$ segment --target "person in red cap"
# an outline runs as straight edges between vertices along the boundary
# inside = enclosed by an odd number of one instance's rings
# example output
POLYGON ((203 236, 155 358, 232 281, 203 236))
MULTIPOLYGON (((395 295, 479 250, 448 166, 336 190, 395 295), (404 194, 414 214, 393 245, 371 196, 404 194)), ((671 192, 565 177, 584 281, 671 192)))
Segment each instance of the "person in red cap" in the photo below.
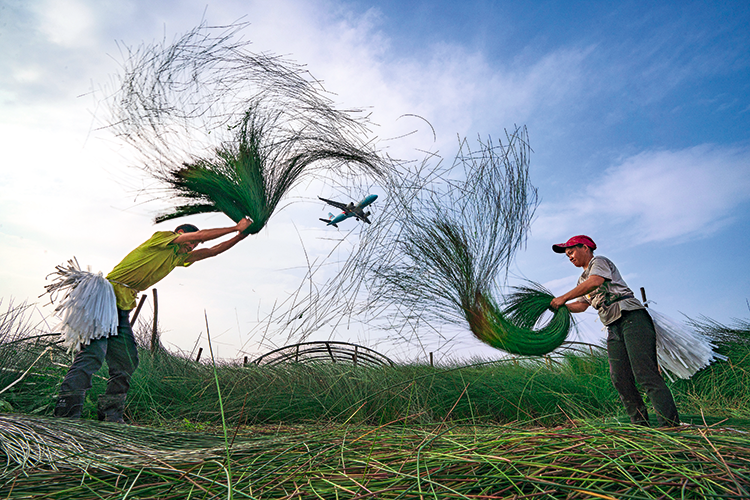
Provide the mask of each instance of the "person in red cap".
POLYGON ((679 417, 673 397, 658 369, 656 349, 656 334, 652 319, 643 305, 634 295, 611 260, 601 256, 593 256, 597 246, 590 237, 578 234, 564 243, 553 245, 553 252, 565 253, 573 265, 584 270, 575 288, 551 301, 550 308, 557 309, 565 304, 572 313, 584 312, 590 305, 597 309, 601 321, 608 329, 607 344, 611 378, 633 424, 648 426, 648 412, 636 385, 636 381, 647 394, 657 414, 659 426, 679 426, 679 417))

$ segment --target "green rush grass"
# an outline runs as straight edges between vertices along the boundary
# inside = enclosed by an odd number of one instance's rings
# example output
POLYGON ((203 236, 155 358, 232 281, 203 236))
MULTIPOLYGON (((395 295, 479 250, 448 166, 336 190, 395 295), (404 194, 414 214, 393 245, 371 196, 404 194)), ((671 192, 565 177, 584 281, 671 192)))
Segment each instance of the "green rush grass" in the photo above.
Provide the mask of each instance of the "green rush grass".
MULTIPOLYGON (((183 422, 220 424, 218 380, 228 425, 345 422, 378 425, 407 418, 416 423, 459 422, 478 424, 517 422, 559 426, 570 419, 610 419, 623 417, 619 399, 609 379, 606 353, 598 348, 586 353, 540 357, 510 357, 495 361, 480 360, 433 367, 422 364, 398 364, 394 366, 368 367, 326 363, 307 365, 290 363, 276 366, 247 366, 217 359, 216 367, 161 349, 152 351, 140 346, 140 366, 133 376, 125 415, 133 422, 155 425, 183 422)), ((0 384, 2 407, 19 413, 50 415, 58 388, 72 359, 53 336, 38 333, 29 323, 30 308, 11 305, 0 316, 0 384)), ((713 423, 725 418, 750 419, 750 400, 746 388, 750 386, 750 328, 744 323, 734 328, 722 327, 729 333, 720 336, 720 325, 706 324, 697 326, 717 340, 720 352, 729 357, 702 370, 691 379, 669 383, 681 414, 692 416, 688 421, 702 422, 701 413, 713 423)), ((107 366, 96 373, 84 406, 84 417, 94 418, 97 395, 106 389, 107 366)))
POLYGON ((157 175, 176 198, 185 202, 156 218, 156 223, 194 214, 217 212, 224 213, 236 223, 246 216, 254 220, 247 232, 255 235, 265 226, 283 198, 300 180, 303 174, 317 166, 344 163, 362 165, 363 170, 377 173, 379 160, 374 153, 356 147, 351 143, 322 136, 313 138, 301 133, 280 140, 276 133, 279 117, 255 105, 244 114, 237 127, 234 139, 217 148, 213 157, 200 158, 157 175))
POLYGON ((0 495, 4 498, 63 498, 67 499, 138 498, 182 499, 199 498, 386 498, 399 499, 452 498, 471 499, 516 498, 569 499, 740 498, 748 495, 750 445, 745 437, 726 430, 694 428, 664 431, 579 422, 565 427, 548 428, 505 426, 327 426, 313 425, 279 428, 260 426, 245 428, 234 439, 231 450, 231 476, 222 462, 221 438, 210 434, 189 433, 36 417, 0 415, 0 430, 8 463, 0 472, 0 495), (16 450, 28 449, 22 458, 6 445, 12 439, 16 450))
POLYGON ((586 354, 508 360, 435 367, 415 364, 373 368, 327 364, 242 367, 232 363, 202 364, 162 350, 141 349, 142 360, 129 393, 127 416, 137 427, 94 422, 96 395, 105 389, 106 371, 98 373, 84 409, 84 420, 50 419, 54 397, 70 360, 62 348, 29 326, 28 308, 9 307, 0 317, 0 390, 16 383, 1 395, 3 411, 0 417, 0 498, 120 499, 263 498, 577 498, 739 498, 748 496, 750 407, 745 389, 750 382, 750 329, 745 323, 730 328, 706 322, 702 328, 719 340, 719 350, 730 359, 707 367, 690 380, 671 384, 679 408, 686 420, 702 425, 671 429, 634 428, 626 423, 608 376, 606 356, 597 348, 586 354), (221 389, 226 425, 222 425, 217 386, 221 389))
POLYGON ((529 356, 548 354, 562 345, 572 328, 573 324, 570 312, 564 305, 554 312, 550 321, 537 329, 537 325, 544 314, 549 311, 549 305, 554 296, 540 285, 533 284, 529 286, 517 288, 514 292, 505 298, 506 307, 502 309, 489 297, 479 295, 473 307, 467 310, 466 315, 471 331, 478 338, 487 344, 510 353, 529 356))
MULTIPOLYGON (((518 422, 539 425, 562 425, 570 419, 597 419, 609 421, 624 417, 618 397, 609 379, 607 357, 597 349, 590 354, 534 358, 510 358, 506 360, 434 367, 416 364, 387 367, 356 367, 336 364, 261 366, 246 366, 217 362, 215 374, 212 366, 166 352, 140 349, 141 363, 133 378, 125 415, 132 422, 155 425, 186 421, 216 425, 221 423, 217 382, 221 390, 227 424, 279 424, 343 422, 378 425, 406 419, 421 424, 444 422, 479 424, 518 422)), ((745 388, 750 384, 748 346, 731 351, 729 361, 715 363, 690 380, 670 384, 680 412, 701 422, 701 412, 716 421, 724 418, 747 419, 750 415, 750 406, 745 388)), ((70 361, 61 347, 52 347, 34 366, 24 378, 0 397, 14 411, 31 414, 50 415, 57 389, 70 361)), ((3 344, 0 353, 6 362, 0 375, 3 388, 19 377, 38 356, 49 344, 36 339, 28 343, 3 344)), ((107 375, 105 366, 95 377, 84 406, 84 418, 95 418, 96 396, 104 391, 107 375)))

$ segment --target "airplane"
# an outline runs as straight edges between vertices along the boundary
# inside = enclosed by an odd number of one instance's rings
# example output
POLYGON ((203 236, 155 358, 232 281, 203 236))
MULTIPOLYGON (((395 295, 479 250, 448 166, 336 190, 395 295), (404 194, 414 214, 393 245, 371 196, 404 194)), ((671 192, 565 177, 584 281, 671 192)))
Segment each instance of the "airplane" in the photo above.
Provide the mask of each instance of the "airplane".
POLYGON ((372 194, 366 197, 356 205, 352 202, 345 204, 319 197, 320 200, 344 211, 336 217, 331 213, 329 213, 329 218, 327 219, 320 218, 319 220, 338 228, 337 224, 351 217, 355 217, 357 220, 361 220, 369 224, 372 224, 368 218, 371 212, 364 212, 364 208, 369 205, 377 199, 377 195, 372 194))

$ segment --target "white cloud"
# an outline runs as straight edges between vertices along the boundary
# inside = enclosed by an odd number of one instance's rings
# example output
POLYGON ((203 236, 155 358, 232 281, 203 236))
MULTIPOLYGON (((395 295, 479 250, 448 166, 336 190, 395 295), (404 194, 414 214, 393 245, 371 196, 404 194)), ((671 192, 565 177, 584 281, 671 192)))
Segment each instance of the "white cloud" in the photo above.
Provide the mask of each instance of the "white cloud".
MULTIPOLYGON (((447 153, 455 149, 455 135, 491 134, 496 137, 505 129, 532 119, 549 121, 576 102, 586 87, 585 63, 596 47, 564 47, 548 53, 519 58, 505 64, 489 60, 485 54, 458 44, 440 43, 429 46, 416 46, 413 52, 402 51, 403 47, 394 47, 384 31, 387 20, 376 8, 359 14, 341 3, 322 1, 301 3, 285 1, 282 8, 252 8, 251 24, 242 34, 253 43, 251 50, 289 54, 291 59, 306 64, 314 76, 323 80, 326 89, 334 93, 334 101, 345 107, 371 107, 377 135, 383 138, 397 137, 413 128, 419 128, 421 135, 409 137, 411 147, 438 149, 447 153), (438 133, 438 144, 432 145, 432 131, 420 121, 397 119, 404 114, 416 114, 429 121, 438 133), (279 36, 280 33, 294 33, 294 36, 279 36)), ((209 7, 206 15, 210 24, 216 21, 214 7, 209 7)), ((227 22, 231 17, 223 12, 221 22, 227 22)))
POLYGON ((534 229, 556 237, 571 233, 600 232, 614 226, 623 228, 623 237, 644 243, 652 241, 677 241, 698 238, 714 233, 732 222, 737 215, 737 209, 750 200, 750 151, 746 148, 703 145, 676 151, 648 151, 632 156, 605 170, 602 175, 584 184, 579 193, 569 193, 567 201, 542 204, 534 229))
POLYGON ((69 48, 75 48, 91 44, 95 25, 96 17, 87 3, 77 0, 48 0, 38 4, 35 9, 39 16, 39 31, 47 37, 50 42, 69 48))

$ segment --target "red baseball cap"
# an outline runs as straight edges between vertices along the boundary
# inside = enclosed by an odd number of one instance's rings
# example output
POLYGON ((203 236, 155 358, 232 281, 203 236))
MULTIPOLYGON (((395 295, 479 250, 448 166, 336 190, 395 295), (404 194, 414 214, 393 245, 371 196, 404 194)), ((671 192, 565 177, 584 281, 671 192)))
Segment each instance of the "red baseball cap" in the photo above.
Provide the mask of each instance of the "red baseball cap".
POLYGON ((565 253, 565 249, 571 247, 582 244, 594 250, 597 248, 595 243, 590 237, 583 235, 579 235, 571 237, 566 243, 556 244, 552 246, 553 251, 557 253, 565 253))

